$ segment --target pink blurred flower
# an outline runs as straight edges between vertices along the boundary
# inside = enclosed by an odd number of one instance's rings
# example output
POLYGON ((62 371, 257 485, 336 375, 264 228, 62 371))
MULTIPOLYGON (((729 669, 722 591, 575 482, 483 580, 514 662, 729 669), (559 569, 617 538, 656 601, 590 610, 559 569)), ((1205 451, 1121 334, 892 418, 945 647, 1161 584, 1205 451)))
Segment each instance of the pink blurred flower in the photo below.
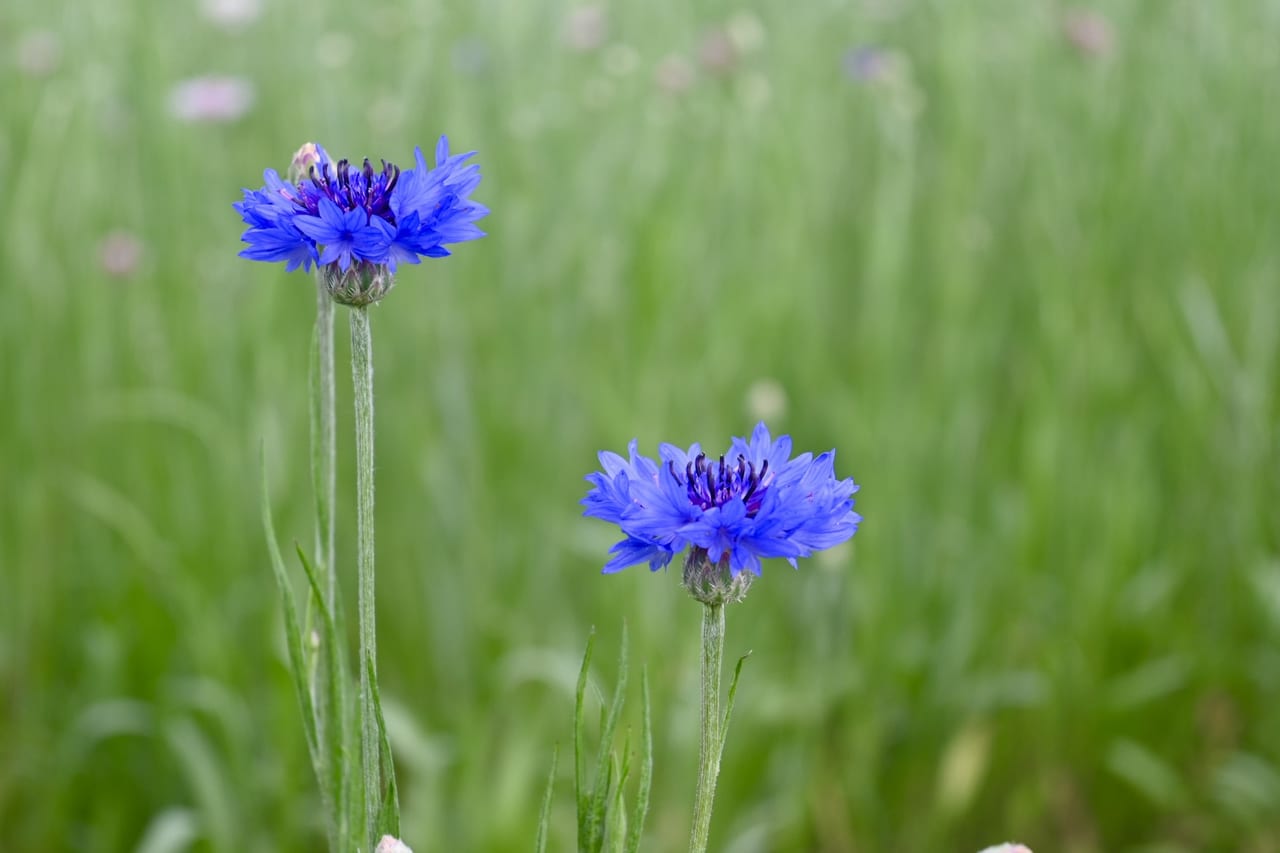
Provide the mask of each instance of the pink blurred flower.
POLYGON ((703 37, 699 50, 699 62, 703 69, 717 76, 726 76, 734 70, 738 61, 738 51, 734 42, 725 30, 717 28, 709 31, 703 37))
POLYGON ((412 853, 411 849, 400 840, 390 835, 383 835, 379 841, 375 853, 412 853))
POLYGON ((1024 845, 1011 843, 1006 843, 984 849, 981 853, 1032 853, 1032 851, 1024 845))
POLYGON ((99 264, 106 273, 117 278, 129 278, 138 270, 142 256, 143 248, 141 243, 132 233, 117 231, 109 234, 99 243, 98 254, 99 264))
POLYGON ((1102 58, 1110 55, 1114 46, 1114 32, 1107 18, 1097 11, 1086 9, 1073 9, 1065 13, 1062 23, 1063 34, 1069 43, 1085 58, 1102 58))
POLYGON ((235 121, 247 113, 256 98, 253 84, 245 78, 225 76, 204 76, 181 81, 170 92, 170 112, 178 120, 191 123, 202 122, 218 123, 235 121))

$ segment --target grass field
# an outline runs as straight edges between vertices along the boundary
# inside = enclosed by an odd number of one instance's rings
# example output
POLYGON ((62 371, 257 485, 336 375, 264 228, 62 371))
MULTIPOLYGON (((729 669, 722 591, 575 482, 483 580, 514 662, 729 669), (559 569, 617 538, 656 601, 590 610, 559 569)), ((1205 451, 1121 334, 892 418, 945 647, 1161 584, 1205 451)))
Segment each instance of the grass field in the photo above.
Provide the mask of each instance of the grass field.
MULTIPOLYGON (((969 851, 1012 837, 1043 851, 1280 851, 1280 49, 1277 2, 1098 3, 1112 40, 1078 46, 1063 31, 1071 10, 1043 0, 613 4, 597 47, 591 29, 566 43, 567 3, 279 3, 232 31, 201 18, 196 2, 48 0, 0 9, 0 392, 0 851, 277 851, 321 850, 324 829, 283 651, 280 610, 258 516, 258 444, 265 443, 280 535, 310 542, 306 375, 315 290, 308 277, 236 258, 241 225, 230 204, 305 141, 404 164, 443 133, 483 164, 487 238, 403 274, 374 317, 378 411, 380 672, 401 780, 405 838, 417 853, 530 849, 551 748, 570 744, 573 682, 589 629, 597 627, 600 688, 608 691, 623 621, 652 683, 657 760, 646 850, 681 850, 687 837, 696 757, 699 611, 674 572, 598 574, 615 531, 578 515, 597 449, 746 436, 761 414, 804 449, 838 448, 837 473, 857 479, 864 525, 849 547, 794 571, 778 560, 728 617, 728 658, 750 651, 723 766, 711 845, 721 851, 969 851), (238 121, 191 123, 171 114, 172 86, 211 72, 247 78, 257 99, 238 121), (726 24, 738 57, 721 72, 698 62, 705 38, 726 24), (130 234, 142 252, 103 268, 101 245, 130 234), (31 32, 53 32, 62 52, 42 66, 31 32)), ((353 490, 345 321, 339 310, 339 549, 348 601, 355 599, 353 490)), ((572 763, 561 760, 551 849, 573 849, 572 763)), ((626 722, 639 723, 637 684, 626 722)))

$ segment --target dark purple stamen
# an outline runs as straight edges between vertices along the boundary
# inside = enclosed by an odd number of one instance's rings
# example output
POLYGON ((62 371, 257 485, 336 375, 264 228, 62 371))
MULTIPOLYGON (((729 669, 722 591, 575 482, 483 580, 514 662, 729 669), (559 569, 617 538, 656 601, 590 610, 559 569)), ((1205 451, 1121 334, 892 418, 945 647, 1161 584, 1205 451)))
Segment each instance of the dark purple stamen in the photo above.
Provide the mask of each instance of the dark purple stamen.
POLYGON ((767 488, 765 478, 768 472, 768 460, 763 461, 759 471, 741 455, 737 456, 736 467, 727 466, 724 456, 719 457, 718 463, 708 463, 705 454, 700 454, 687 464, 683 476, 676 470, 673 463, 668 463, 669 471, 679 484, 685 486, 690 502, 704 510, 723 505, 734 499, 741 498, 746 506, 748 516, 753 517, 760 511, 767 488))
POLYGON ((389 201, 402 173, 398 167, 383 160, 381 170, 376 172, 367 158, 361 167, 353 170, 349 160, 344 159, 335 164, 326 163, 320 167, 310 166, 308 180, 298 185, 298 195, 289 199, 311 215, 318 215, 320 198, 327 198, 344 211, 362 209, 372 217, 379 217, 396 226, 396 220, 389 201))

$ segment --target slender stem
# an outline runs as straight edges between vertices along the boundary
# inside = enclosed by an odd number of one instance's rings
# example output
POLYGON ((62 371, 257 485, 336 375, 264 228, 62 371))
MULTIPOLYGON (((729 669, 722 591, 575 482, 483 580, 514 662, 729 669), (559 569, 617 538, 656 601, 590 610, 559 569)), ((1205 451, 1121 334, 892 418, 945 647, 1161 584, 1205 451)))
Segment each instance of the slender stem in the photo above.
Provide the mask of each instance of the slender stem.
POLYGON ((358 549, 357 553, 360 666, 361 743, 364 807, 366 826, 366 850, 373 850, 382 788, 380 761, 380 738, 371 684, 376 678, 376 656, 374 566, 374 449, 373 378, 371 333, 367 306, 351 307, 350 319, 356 443, 358 549))
MULTIPOLYGON (((331 622, 338 619, 334 518, 336 494, 336 430, 334 348, 334 303, 324 282, 323 272, 316 270, 317 303, 310 376, 311 406, 310 429, 311 461, 315 515, 314 563, 321 603, 331 622)), ((322 638, 316 654, 312 657, 309 678, 315 712, 319 747, 324 774, 321 784, 327 806, 333 813, 330 817, 331 849, 336 853, 350 850, 349 794, 347 758, 349 733, 346 682, 340 648, 335 641, 339 630, 336 626, 318 635, 322 638)))
POLYGON ((326 606, 331 614, 336 614, 336 575, 333 513, 336 497, 336 422, 333 315, 334 303, 318 269, 316 276, 317 306, 315 330, 317 367, 316 403, 318 415, 313 426, 312 442, 315 464, 313 475, 316 509, 316 555, 325 585, 326 606))
POLYGON ((702 635, 701 691, 699 767, 690 848, 691 853, 705 853, 708 843, 713 803, 719 768, 722 743, 720 705, 720 684, 724 642, 725 620, 723 603, 704 605, 702 635))

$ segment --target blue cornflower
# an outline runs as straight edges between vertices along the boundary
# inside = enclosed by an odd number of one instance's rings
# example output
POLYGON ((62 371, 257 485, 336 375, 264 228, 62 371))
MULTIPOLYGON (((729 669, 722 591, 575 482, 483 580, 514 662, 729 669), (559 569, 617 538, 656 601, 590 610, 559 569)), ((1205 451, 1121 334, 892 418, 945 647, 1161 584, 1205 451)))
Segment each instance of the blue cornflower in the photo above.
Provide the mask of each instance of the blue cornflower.
POLYGON ((734 438, 727 453, 712 459, 696 443, 687 450, 664 443, 659 448, 660 463, 638 453, 635 440, 629 446, 629 459, 607 451, 599 454, 602 470, 586 477, 593 487, 582 501, 585 515, 617 524, 626 538, 613 546, 603 572, 610 573, 647 561, 652 571, 667 566, 676 554, 690 547, 685 574, 685 585, 704 584, 711 573, 727 571, 731 580, 744 570, 759 576, 762 558, 782 557, 795 566, 797 559, 841 543, 855 534, 861 518, 853 509, 856 486, 851 479, 838 480, 834 473, 834 450, 817 456, 806 453, 791 459, 792 442, 788 435, 773 440, 765 423, 758 424, 749 440, 734 438), (690 566, 698 576, 690 581, 690 566))
POLYGON ((403 171, 384 161, 377 171, 366 158, 361 168, 344 159, 335 163, 319 145, 307 145, 299 153, 289 182, 269 168, 264 174, 265 187, 244 191, 243 200, 233 205, 248 226, 242 238, 248 245, 239 255, 252 260, 286 263, 286 271, 319 265, 337 299, 358 304, 376 301, 390 286, 390 278, 400 263, 419 263, 422 257, 444 257, 450 253, 444 246, 485 236, 474 223, 489 213, 486 208, 469 197, 480 181, 479 166, 466 162, 475 152, 450 156, 447 139, 442 136, 435 152, 435 166, 429 168, 421 149, 415 149, 416 168, 403 171))

